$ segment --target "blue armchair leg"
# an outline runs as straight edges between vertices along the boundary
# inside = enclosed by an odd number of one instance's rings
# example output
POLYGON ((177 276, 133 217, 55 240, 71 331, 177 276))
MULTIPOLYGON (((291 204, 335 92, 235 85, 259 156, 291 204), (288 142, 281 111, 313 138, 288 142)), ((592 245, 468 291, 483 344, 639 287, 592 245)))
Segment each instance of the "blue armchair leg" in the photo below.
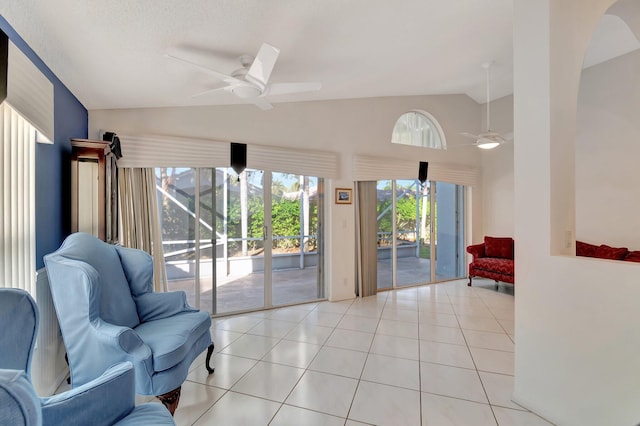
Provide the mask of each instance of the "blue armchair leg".
POLYGON ((179 401, 181 393, 181 386, 171 391, 166 393, 162 395, 158 395, 157 397, 161 402, 168 410, 171 414, 173 416, 178 406, 179 401))
MULTIPOLYGON (((65 361, 67 365, 68 367, 69 365, 68 356, 66 352, 65 353, 65 361)), ((67 379, 67 384, 70 384, 71 382, 71 380, 70 375, 67 379)))
POLYGON ((214 350, 214 345, 213 343, 208 347, 207 352, 206 359, 206 363, 205 365, 208 372, 210 374, 214 373, 215 369, 210 366, 210 361, 212 354, 214 350))

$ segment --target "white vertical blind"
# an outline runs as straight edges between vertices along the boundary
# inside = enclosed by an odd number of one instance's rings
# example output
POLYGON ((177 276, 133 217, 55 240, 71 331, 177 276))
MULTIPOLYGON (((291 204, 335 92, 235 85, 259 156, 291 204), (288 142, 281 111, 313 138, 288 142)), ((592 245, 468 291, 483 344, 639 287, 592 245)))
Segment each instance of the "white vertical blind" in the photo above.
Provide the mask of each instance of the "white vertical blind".
POLYGON ((31 62, 22 51, 11 42, 9 42, 7 77, 7 96, 6 100, 17 112, 31 123, 36 130, 50 142, 54 141, 54 90, 52 82, 31 62))
POLYGON ((0 176, 3 182, 0 186, 0 210, 3 216, 2 232, 0 236, 0 287, 21 288, 35 295, 35 137, 36 133, 35 128, 4 102, 0 107, 0 176))

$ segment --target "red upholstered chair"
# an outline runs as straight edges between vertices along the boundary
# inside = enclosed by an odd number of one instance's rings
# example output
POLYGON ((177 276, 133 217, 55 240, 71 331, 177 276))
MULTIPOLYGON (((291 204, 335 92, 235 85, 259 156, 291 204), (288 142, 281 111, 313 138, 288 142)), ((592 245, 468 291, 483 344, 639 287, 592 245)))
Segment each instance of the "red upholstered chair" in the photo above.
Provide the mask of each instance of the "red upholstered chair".
POLYGON ((500 281, 514 284, 514 240, 510 237, 494 237, 484 236, 484 243, 472 245, 467 247, 467 252, 473 255, 473 260, 469 265, 469 287, 472 283, 472 278, 477 277, 482 277, 492 279, 496 281, 496 283, 500 281))

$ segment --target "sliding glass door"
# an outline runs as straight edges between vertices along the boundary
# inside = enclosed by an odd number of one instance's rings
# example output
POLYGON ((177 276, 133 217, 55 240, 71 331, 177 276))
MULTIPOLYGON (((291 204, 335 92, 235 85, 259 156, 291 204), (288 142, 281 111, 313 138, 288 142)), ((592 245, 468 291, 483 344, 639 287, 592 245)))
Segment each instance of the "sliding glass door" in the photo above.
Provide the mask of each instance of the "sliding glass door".
POLYGON ((306 302, 324 297, 324 288, 321 284, 323 280, 321 275, 322 269, 317 266, 322 255, 320 226, 323 196, 320 178, 280 173, 272 173, 271 208, 272 280, 272 300, 274 306, 306 302))
POLYGON ((435 280, 445 280, 458 278, 466 276, 464 233, 463 227, 464 221, 464 187, 450 183, 438 182, 434 184, 435 190, 435 234, 437 243, 435 255, 435 280))
POLYGON ((378 202, 377 206, 378 232, 378 289, 384 289, 408 286, 464 277, 464 187, 459 185, 428 181, 423 184, 413 180, 386 180, 377 182, 378 202))
POLYGON ((422 185, 418 180, 396 180, 395 185, 396 221, 396 260, 395 264, 396 274, 396 283, 397 287, 427 283, 431 281, 430 239, 430 205, 429 201, 428 184, 422 185))
POLYGON ((160 219, 162 226, 163 247, 166 265, 169 291, 182 290, 186 292, 188 301, 193 306, 199 305, 201 294, 199 289, 207 287, 200 282, 201 277, 206 279, 205 262, 211 264, 211 243, 212 221, 210 196, 208 206, 203 206, 199 203, 207 203, 207 196, 198 191, 211 191, 211 169, 175 168, 157 168, 156 173, 160 219), (197 184, 199 175, 203 179, 197 184), (209 251, 207 259, 207 243, 209 251), (207 180, 207 170, 210 174, 207 180), (201 237, 206 238, 203 242, 201 237))
POLYGON ((377 226, 378 230, 377 235, 377 289, 389 289, 393 287, 394 258, 394 249, 393 251, 395 223, 394 219, 395 215, 393 197, 393 181, 389 180, 377 181, 377 226))
POLYGON ((259 309, 265 307, 265 259, 270 258, 270 245, 265 242, 267 238, 264 218, 271 216, 265 213, 265 195, 264 172, 248 169, 237 175, 232 169, 218 168, 216 178, 216 215, 218 231, 216 241, 216 286, 212 298, 214 305, 212 314, 259 309))
POLYGON ((163 231, 163 244, 170 290, 184 290, 191 305, 215 314, 246 311, 267 307, 312 301, 324 297, 322 271, 322 222, 323 200, 322 179, 310 177, 245 169, 239 176, 231 169, 160 168, 156 170, 159 206, 163 231))

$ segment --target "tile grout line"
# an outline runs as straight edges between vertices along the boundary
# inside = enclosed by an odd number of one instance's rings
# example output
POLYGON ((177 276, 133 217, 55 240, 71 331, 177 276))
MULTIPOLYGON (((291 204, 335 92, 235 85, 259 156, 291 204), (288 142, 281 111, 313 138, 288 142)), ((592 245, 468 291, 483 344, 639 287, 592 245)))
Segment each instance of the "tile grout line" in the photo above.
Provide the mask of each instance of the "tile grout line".
POLYGON ((379 326, 383 313, 388 301, 388 295, 387 293, 384 303, 383 308, 378 318, 376 326, 376 330, 374 331, 372 340, 369 346, 369 349, 366 354, 365 360, 362 367, 359 378, 357 380, 356 388, 353 395, 345 420, 345 425, 348 420, 350 420, 349 416, 353 407, 353 404, 361 382, 364 371, 366 367, 367 362, 369 358, 369 355, 375 339, 376 332, 379 326))
MULTIPOLYGON (((335 330, 340 321, 333 328, 331 334, 327 337, 314 356, 304 369, 304 372, 300 376, 287 395, 284 399, 279 408, 269 422, 270 425, 277 415, 300 382, 304 376, 308 371, 315 371, 313 370, 309 370, 309 367, 317 357, 320 352, 325 346, 326 343, 335 330)), ((335 417, 340 418, 339 416, 335 416, 329 413, 312 410, 308 408, 302 407, 297 407, 302 409, 306 409, 326 415, 334 416, 335 417)), ((312 310, 308 312, 310 313, 302 319, 298 323, 299 326, 304 319, 309 316, 309 314, 317 309, 320 304, 319 304, 312 310)), ((341 315, 341 320, 345 314, 352 305, 354 301, 352 301, 348 308, 341 315)), ((305 342, 298 342, 299 343, 307 343, 305 342)), ((296 405, 290 405, 296 407, 296 405)), ((319 324, 314 324, 317 326, 319 324)), ((345 422, 346 424, 346 417, 345 422)))
MULTIPOLYGON (((230 386, 229 391, 247 375, 251 371, 261 362, 269 362, 262 360, 279 344, 286 339, 284 337, 278 338, 278 342, 271 347, 254 365, 237 380, 230 386)), ((275 402, 281 404, 273 415, 269 420, 268 424, 270 424, 275 418, 284 405, 284 403, 300 380, 304 374, 304 372, 298 379, 295 384, 291 391, 287 395, 282 402, 275 401, 253 395, 246 394, 247 396, 264 399, 268 401, 275 402)), ((248 332, 259 325, 265 322, 266 319, 275 320, 271 318, 263 318, 254 326, 242 334, 252 336, 248 332)), ((317 305, 315 308, 307 312, 307 314, 305 315, 296 322, 296 326, 300 325, 305 318, 309 316, 310 313, 317 309, 317 305)), ((273 336, 261 336, 264 337, 269 337, 273 338, 273 336)), ((284 321, 283 319, 278 321, 284 321)))
MULTIPOLYGON (((497 426, 499 423, 496 414, 490 399, 484 383, 480 374, 474 357, 469 345, 466 335, 465 336, 463 332, 463 336, 467 345, 470 354, 476 368, 476 374, 481 385, 486 398, 488 403, 493 417, 497 426)), ((485 307, 488 309, 493 317, 493 314, 484 300, 480 298, 485 307)))
MULTIPOLYGON (((250 368, 240 377, 231 384, 224 394, 207 409, 205 413, 212 409, 224 396, 231 392, 233 387, 238 383, 257 366, 268 353, 283 340, 283 338, 279 338, 277 343, 274 344, 260 359, 256 360, 254 358, 242 357, 240 358, 250 359, 257 362, 250 368)), ((243 335, 238 338, 234 342, 238 340, 244 336, 257 336, 247 333, 252 329, 265 322, 266 317, 262 317, 255 325, 249 328, 245 331, 241 333, 243 335)), ((274 401, 252 395, 245 394, 241 392, 233 391, 235 393, 241 394, 274 402, 274 401)), ((277 410, 269 421, 269 424, 273 420, 284 404, 284 401, 277 410)), ((301 318, 298 324, 305 318, 306 318, 311 310, 305 316, 301 318)), ((233 341, 229 345, 225 346, 225 348, 232 345, 233 341)), ((262 337, 269 337, 274 338, 271 336, 259 336, 262 337)), ((252 318, 257 318, 248 315, 246 316, 252 318)), ((226 354, 226 355, 234 356, 230 354, 226 354)), ((240 316, 235 318, 241 318, 240 316)), ((231 329, 226 331, 232 331, 231 329)), ((202 416, 198 417, 201 418, 202 416)))
POLYGON ((422 377, 422 365, 420 337, 421 325, 420 318, 421 320, 421 312, 419 300, 420 295, 418 293, 416 296, 418 303, 418 369, 419 391, 419 403, 420 423, 421 425, 425 424, 425 419, 426 413, 423 413, 423 400, 422 377))

